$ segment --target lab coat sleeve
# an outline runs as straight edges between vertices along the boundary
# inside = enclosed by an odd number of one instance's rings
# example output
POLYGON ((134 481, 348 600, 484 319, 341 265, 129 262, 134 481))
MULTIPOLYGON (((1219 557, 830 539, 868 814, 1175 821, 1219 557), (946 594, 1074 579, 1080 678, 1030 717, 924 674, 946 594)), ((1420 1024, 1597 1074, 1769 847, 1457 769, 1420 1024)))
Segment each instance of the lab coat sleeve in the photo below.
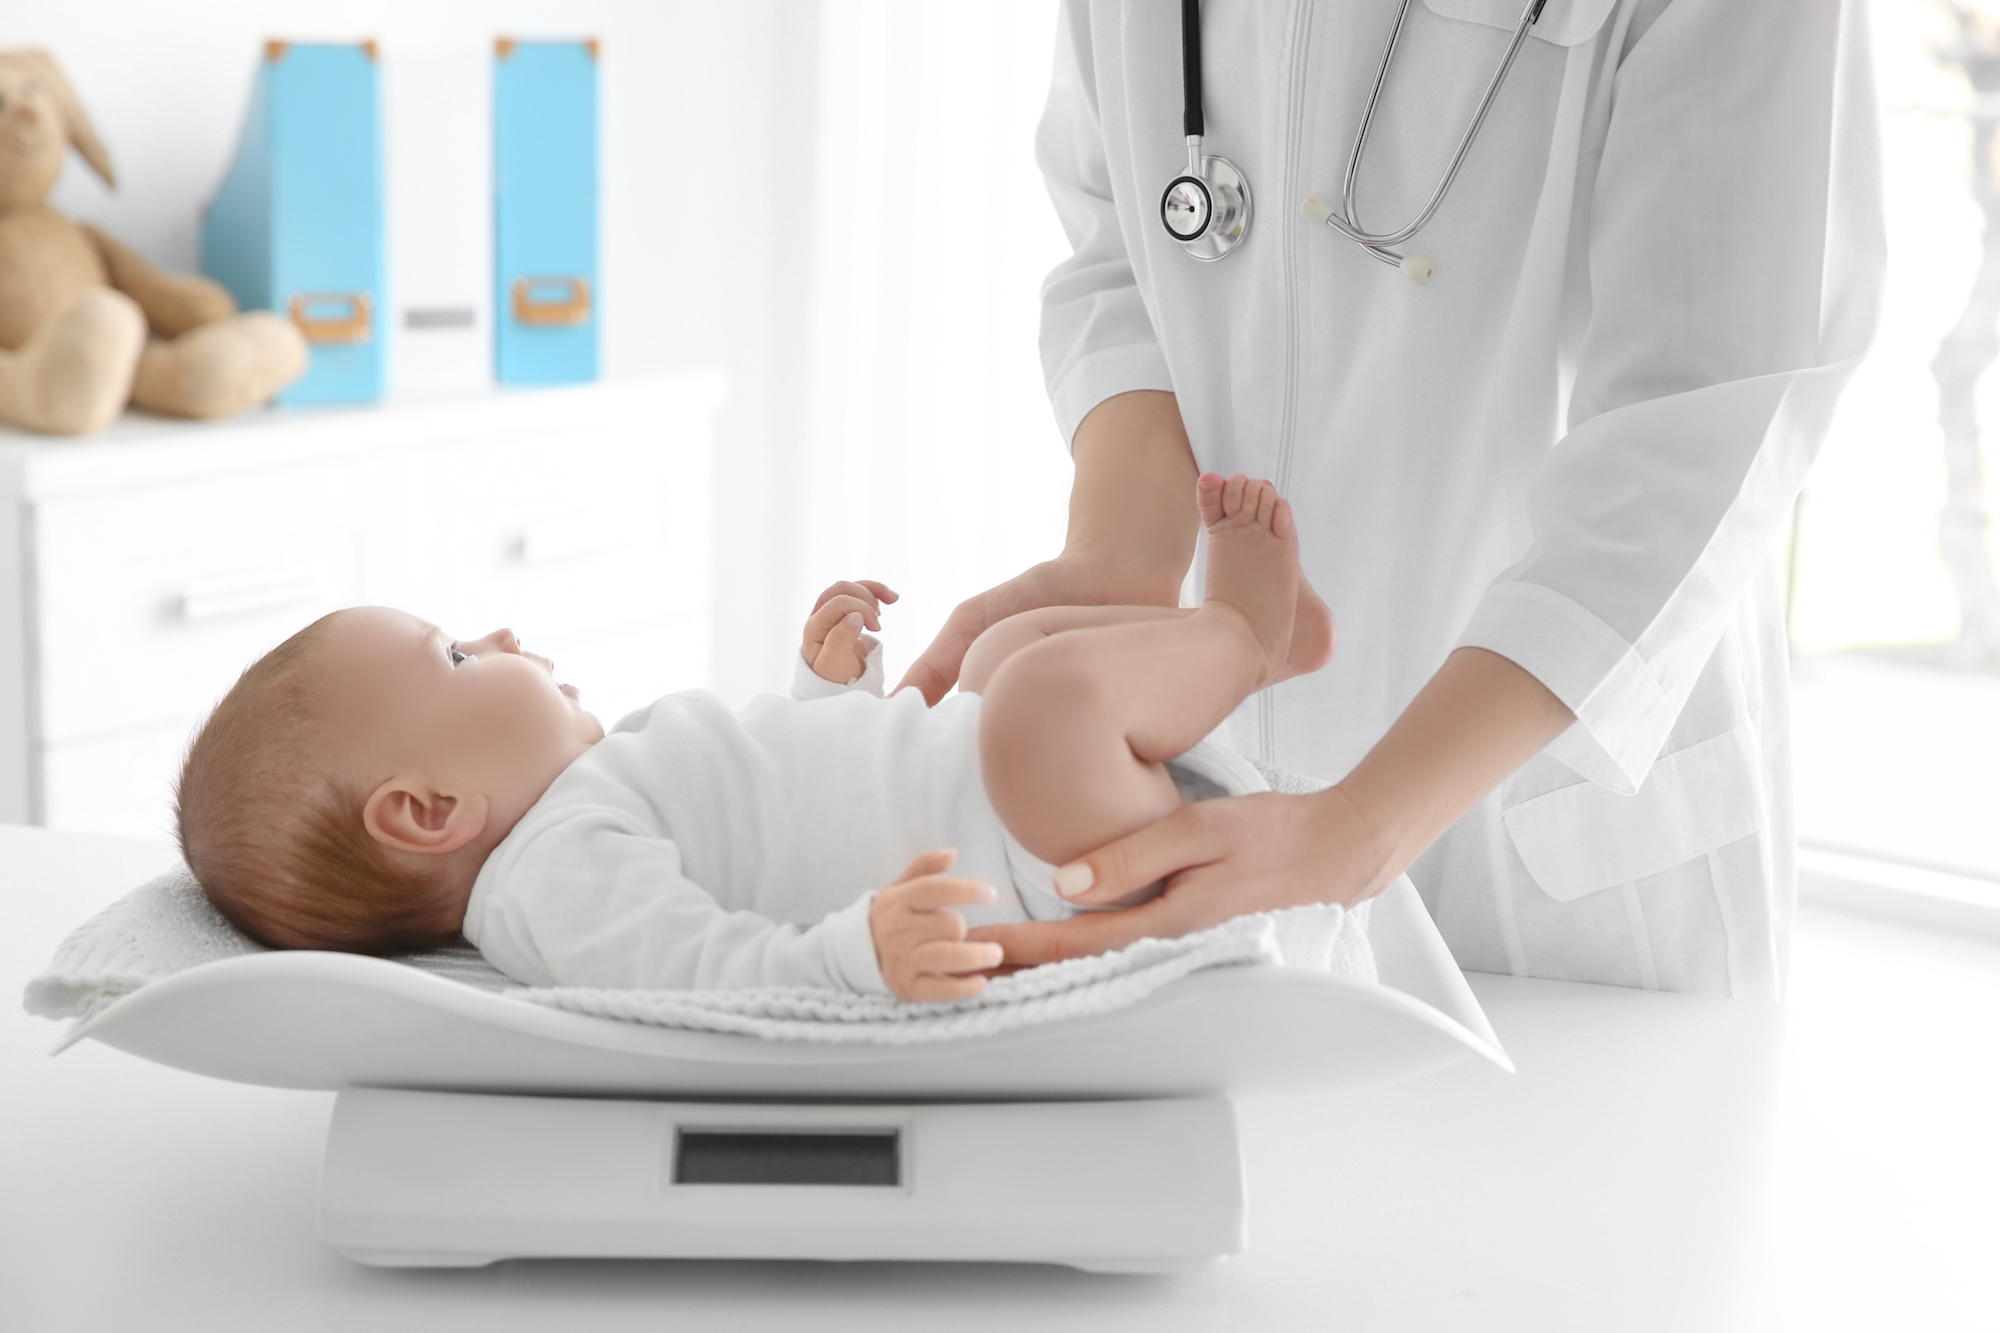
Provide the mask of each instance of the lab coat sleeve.
POLYGON ((1531 548, 1483 596, 1460 642, 1506 655, 1546 684, 1578 717, 1549 751, 1595 783, 1628 794, 1644 781, 1740 596, 1771 554, 1845 385, 1874 331, 1884 258, 1874 98, 1861 0, 1675 0, 1622 60, 1591 207, 1587 247, 1590 311, 1577 351, 1568 427, 1530 486, 1531 548))
POLYGON ((1064 441, 1072 441, 1077 426, 1099 402, 1132 390, 1173 390, 1172 379, 1140 292, 1115 205, 1098 104, 1089 0, 1064 0, 1059 16, 1056 55, 1049 97, 1036 139, 1037 158, 1057 214, 1074 252, 1051 272, 1043 285, 1040 346, 1047 389, 1064 441))
POLYGON ((807 701, 835 697, 859 690, 882 698, 885 693, 885 669, 879 640, 864 633, 860 639, 866 655, 863 673, 853 681, 843 683, 828 680, 818 675, 801 652, 795 659, 794 676, 791 694, 795 700, 807 701))
POLYGON ((490 891, 476 917, 468 915, 466 933, 496 967, 526 984, 652 989, 709 990, 795 985, 887 995, 869 927, 871 893, 810 925, 800 926, 725 907, 683 872, 679 849, 673 840, 632 832, 613 811, 578 811, 512 849, 505 880, 490 891))

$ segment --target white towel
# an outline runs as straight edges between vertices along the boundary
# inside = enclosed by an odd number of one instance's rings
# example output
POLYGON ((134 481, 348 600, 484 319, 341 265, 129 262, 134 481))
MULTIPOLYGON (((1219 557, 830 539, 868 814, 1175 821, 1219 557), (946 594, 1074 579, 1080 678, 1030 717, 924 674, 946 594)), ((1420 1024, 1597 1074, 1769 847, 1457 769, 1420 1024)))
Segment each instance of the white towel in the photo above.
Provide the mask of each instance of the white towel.
MULTIPOLYGON (((23 1001, 28 1013, 55 1019, 85 1019, 148 983, 197 965, 265 950, 235 929, 214 909, 190 874, 181 868, 155 878, 121 898, 74 930, 58 949, 48 971, 28 982, 23 1001)), ((496 993, 517 984, 493 968, 468 944, 403 956, 398 961, 496 993)))
POLYGON ((762 988, 725 991, 612 990, 581 988, 528 988, 508 993, 557 1009, 676 1028, 742 1034, 777 1041, 903 1045, 984 1037, 1032 1026, 1121 1010, 1195 971, 1220 966, 1263 963, 1306 968, 1376 982, 1374 960, 1365 938, 1365 907, 1351 914, 1336 906, 1311 906, 1238 918, 1200 932, 1173 939, 1145 939, 1112 953, 1044 965, 992 980, 978 996, 961 1001, 920 1002, 820 988, 762 988))

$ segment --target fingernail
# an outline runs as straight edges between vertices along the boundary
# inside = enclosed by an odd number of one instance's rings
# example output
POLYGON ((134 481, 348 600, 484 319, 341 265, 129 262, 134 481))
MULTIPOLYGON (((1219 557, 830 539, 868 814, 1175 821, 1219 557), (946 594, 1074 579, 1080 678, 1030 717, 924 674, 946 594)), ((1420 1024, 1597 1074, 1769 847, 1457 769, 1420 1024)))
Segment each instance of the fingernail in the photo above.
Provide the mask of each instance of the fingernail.
POLYGON ((860 628, 864 622, 860 612, 849 612, 843 622, 847 628, 854 629, 860 628))
POLYGON ((1090 890, 1095 882, 1094 870, 1087 862, 1078 862, 1061 867, 1055 871, 1053 878, 1056 889, 1066 898, 1075 898, 1090 890))
POLYGON ((980 901, 987 903, 995 901, 997 894, 995 889, 991 884, 980 883, 976 886, 982 890, 983 896, 980 901))

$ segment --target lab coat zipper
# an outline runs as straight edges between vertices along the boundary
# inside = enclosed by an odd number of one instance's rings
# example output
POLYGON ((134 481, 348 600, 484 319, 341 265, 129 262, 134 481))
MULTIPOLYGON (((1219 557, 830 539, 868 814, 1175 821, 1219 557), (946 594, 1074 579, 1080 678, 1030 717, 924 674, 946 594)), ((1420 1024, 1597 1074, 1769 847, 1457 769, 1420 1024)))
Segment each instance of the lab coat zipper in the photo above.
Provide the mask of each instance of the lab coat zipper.
MULTIPOLYGON (((1274 483, 1280 495, 1288 495, 1293 450, 1297 427, 1299 367, 1302 350, 1299 263, 1300 224, 1286 202, 1300 196, 1300 173, 1313 0, 1295 0, 1290 38, 1283 183, 1273 215, 1278 236, 1285 319, 1285 352, 1280 424, 1274 483)), ((1275 763, 1276 706, 1268 690, 1257 695, 1258 749, 1264 762, 1275 763)))

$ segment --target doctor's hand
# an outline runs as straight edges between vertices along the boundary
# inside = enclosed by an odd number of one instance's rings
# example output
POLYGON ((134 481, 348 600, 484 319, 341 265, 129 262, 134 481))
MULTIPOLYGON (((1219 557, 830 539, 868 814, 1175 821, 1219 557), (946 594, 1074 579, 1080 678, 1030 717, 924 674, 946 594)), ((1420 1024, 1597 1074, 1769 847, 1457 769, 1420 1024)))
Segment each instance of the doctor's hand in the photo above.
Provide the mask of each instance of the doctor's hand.
POLYGON ((866 650, 860 639, 864 630, 880 630, 881 605, 898 601, 900 596, 884 584, 870 580, 836 582, 820 594, 804 629, 802 655, 816 675, 823 679, 845 685, 859 678, 866 669, 866 650))
POLYGON ((944 849, 922 853, 909 863, 899 881, 876 893, 869 907, 869 925, 882 974, 891 991, 904 1000, 939 1001, 969 998, 984 989, 985 979, 976 974, 1001 964, 1001 950, 996 944, 968 942, 966 921, 954 907, 992 902, 995 891, 986 884, 944 875, 955 859, 955 851, 944 849))
POLYGON ((1172 607, 1178 603, 1179 579, 1149 566, 1065 553, 960 603, 929 647, 913 663, 896 689, 916 686, 930 705, 937 704, 956 683, 966 651, 985 629, 1009 616, 1046 606, 1150 605, 1172 607))
POLYGON ((1339 787, 1306 796, 1266 793, 1187 804, 1159 821, 1061 868, 1057 886, 1078 905, 1105 906, 1163 879, 1167 887, 1161 896, 1126 910, 1089 912, 1063 921, 995 925, 972 929, 967 938, 1001 945, 1009 966, 1030 966, 1117 949, 1146 937, 1178 937, 1244 914, 1328 902, 1351 906, 1385 889, 1396 874, 1394 857, 1385 851, 1339 787))

